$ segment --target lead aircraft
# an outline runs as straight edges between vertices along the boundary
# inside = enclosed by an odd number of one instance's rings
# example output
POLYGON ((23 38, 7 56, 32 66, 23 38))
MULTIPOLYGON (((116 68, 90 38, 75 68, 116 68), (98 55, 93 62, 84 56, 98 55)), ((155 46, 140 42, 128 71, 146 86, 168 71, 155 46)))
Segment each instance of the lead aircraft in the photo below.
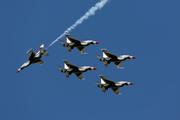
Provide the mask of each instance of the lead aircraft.
POLYGON ((63 60, 64 64, 64 68, 59 66, 57 66, 60 70, 61 68, 61 72, 64 73, 67 78, 69 77, 69 74, 70 76, 73 72, 79 79, 82 79, 83 72, 86 72, 90 70, 96 70, 96 68, 95 67, 87 66, 78 67, 70 63, 65 60, 63 60))
POLYGON ((27 67, 32 64, 42 64, 45 62, 40 58, 43 56, 48 56, 49 54, 44 48, 44 44, 42 44, 39 49, 37 53, 36 53, 31 49, 26 53, 29 53, 29 57, 28 61, 23 64, 18 70, 17 73, 21 71, 23 69, 27 67))
POLYGON ((84 53, 85 51, 85 47, 93 44, 99 44, 99 42, 91 40, 81 41, 78 40, 74 38, 67 34, 64 35, 67 37, 67 41, 65 42, 61 40, 59 40, 62 44, 63 42, 63 46, 66 47, 69 52, 71 52, 71 51, 75 46, 81 53, 82 54, 86 54, 84 53))
POLYGON ((113 62, 117 68, 121 68, 121 63, 122 61, 126 61, 128 59, 135 59, 136 57, 128 55, 117 56, 109 52, 105 49, 101 49, 103 52, 103 57, 98 55, 96 55, 99 59, 100 57, 100 61, 102 61, 105 66, 109 66, 107 65, 111 63, 109 62, 113 62))
POLYGON ((105 91, 109 89, 107 88, 111 88, 111 90, 116 94, 121 94, 119 92, 119 88, 122 87, 129 85, 133 85, 133 83, 125 81, 115 82, 112 81, 108 79, 101 75, 99 75, 101 78, 101 83, 100 83, 96 81, 94 81, 97 85, 98 83, 98 87, 101 88, 102 91, 105 92, 107 92, 105 91))

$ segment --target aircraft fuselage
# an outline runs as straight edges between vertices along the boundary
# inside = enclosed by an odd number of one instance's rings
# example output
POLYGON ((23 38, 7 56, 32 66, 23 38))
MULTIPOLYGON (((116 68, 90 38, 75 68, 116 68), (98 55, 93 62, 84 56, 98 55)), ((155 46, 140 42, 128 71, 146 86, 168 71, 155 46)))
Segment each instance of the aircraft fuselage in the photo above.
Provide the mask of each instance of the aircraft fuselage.
POLYGON ((79 43, 68 43, 69 46, 71 46, 71 48, 76 47, 81 47, 88 46, 94 43, 92 42, 81 42, 79 43))

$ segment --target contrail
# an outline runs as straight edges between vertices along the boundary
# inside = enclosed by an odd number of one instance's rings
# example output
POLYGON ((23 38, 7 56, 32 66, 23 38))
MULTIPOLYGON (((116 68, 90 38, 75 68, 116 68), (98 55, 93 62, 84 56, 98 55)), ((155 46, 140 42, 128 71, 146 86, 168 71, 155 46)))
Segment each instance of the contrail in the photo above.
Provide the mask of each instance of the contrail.
POLYGON ((65 33, 62 34, 47 47, 50 47, 51 46, 61 38, 65 35, 64 34, 66 34, 72 31, 73 28, 74 30, 76 26, 80 24, 85 20, 89 18, 87 17, 94 15, 97 10, 102 8, 109 0, 101 0, 101 1, 95 4, 96 5, 92 7, 79 19, 71 26, 65 31, 63 32, 65 33))

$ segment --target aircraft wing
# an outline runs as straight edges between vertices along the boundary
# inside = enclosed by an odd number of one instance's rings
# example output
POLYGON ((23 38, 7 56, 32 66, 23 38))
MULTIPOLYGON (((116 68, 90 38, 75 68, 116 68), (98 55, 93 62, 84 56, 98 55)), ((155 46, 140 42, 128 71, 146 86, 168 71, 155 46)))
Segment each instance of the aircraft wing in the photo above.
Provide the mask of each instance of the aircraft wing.
POLYGON ((116 94, 119 94, 119 87, 115 87, 113 88, 110 89, 116 94))
POLYGON ((85 47, 75 47, 82 53, 80 54, 84 54, 85 50, 85 47))
POLYGON ((101 75, 99 75, 103 80, 105 83, 110 84, 116 84, 114 82, 108 79, 101 75))
POLYGON ((106 49, 100 49, 109 57, 117 57, 117 56, 105 50, 106 49))
POLYGON ((69 35, 66 34, 65 36, 72 42, 75 43, 80 43, 80 41, 74 38, 69 35))
POLYGON ((82 77, 83 73, 81 72, 77 73, 73 73, 80 79, 82 79, 82 77))
POLYGON ((116 61, 114 62, 113 62, 116 67, 117 65, 117 68, 121 68, 121 61, 116 61))
POLYGON ((43 64, 45 62, 41 59, 39 59, 34 62, 32 63, 35 64, 43 64))
POLYGON ((70 63, 65 60, 62 61, 68 66, 68 67, 73 69, 76 68, 78 69, 78 67, 70 63))
POLYGON ((27 52, 29 52, 29 60, 31 60, 35 57, 36 53, 31 49, 27 52))

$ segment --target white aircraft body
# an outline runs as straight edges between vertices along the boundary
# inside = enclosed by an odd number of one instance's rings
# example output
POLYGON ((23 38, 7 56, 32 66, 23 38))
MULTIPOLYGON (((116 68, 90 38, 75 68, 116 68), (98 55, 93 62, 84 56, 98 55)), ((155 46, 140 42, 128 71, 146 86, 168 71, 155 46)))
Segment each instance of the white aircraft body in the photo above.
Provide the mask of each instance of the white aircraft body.
POLYGON ((111 88, 111 90, 116 94, 121 94, 119 92, 119 88, 122 87, 129 85, 133 85, 133 83, 125 81, 115 82, 112 81, 108 79, 101 75, 99 75, 101 78, 101 83, 100 83, 96 81, 94 81, 97 85, 98 83, 98 87, 101 88, 102 91, 105 92, 107 92, 105 91, 109 89, 107 88, 111 88))
POLYGON ((82 79, 83 72, 86 72, 90 70, 96 70, 97 68, 89 66, 86 66, 78 67, 70 63, 65 60, 63 60, 64 64, 64 68, 59 66, 57 66, 60 70, 61 68, 61 72, 64 73, 67 78, 69 77, 69 74, 70 76, 73 72, 79 79, 82 79))
POLYGON ((42 44, 39 49, 37 53, 36 53, 31 49, 26 53, 29 53, 29 57, 28 61, 23 64, 18 70, 17 73, 21 71, 23 69, 27 67, 32 64, 42 64, 45 62, 40 58, 43 56, 48 56, 49 54, 44 48, 44 44, 42 44))
POLYGON ((61 40, 59 40, 62 44, 63 42, 63 46, 66 47, 69 52, 71 52, 71 51, 75 46, 81 53, 82 54, 86 54, 84 53, 85 51, 85 47, 88 46, 92 45, 93 44, 99 44, 99 42, 91 40, 81 41, 78 40, 74 38, 67 34, 64 35, 67 37, 67 41, 65 42, 61 40))
POLYGON ((98 55, 96 55, 99 59, 100 57, 100 61, 102 61, 105 66, 109 66, 107 65, 111 63, 109 62, 113 62, 117 68, 121 68, 121 63, 122 61, 126 61, 128 59, 135 59, 136 57, 128 55, 117 56, 109 52, 105 49, 101 49, 103 52, 103 57, 98 55))

